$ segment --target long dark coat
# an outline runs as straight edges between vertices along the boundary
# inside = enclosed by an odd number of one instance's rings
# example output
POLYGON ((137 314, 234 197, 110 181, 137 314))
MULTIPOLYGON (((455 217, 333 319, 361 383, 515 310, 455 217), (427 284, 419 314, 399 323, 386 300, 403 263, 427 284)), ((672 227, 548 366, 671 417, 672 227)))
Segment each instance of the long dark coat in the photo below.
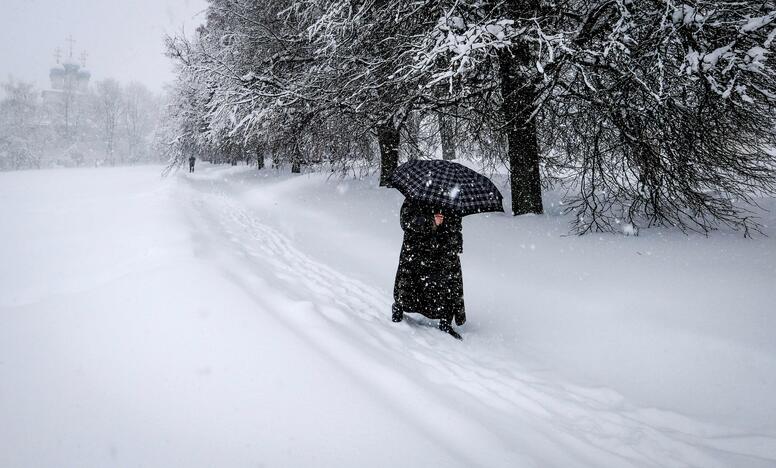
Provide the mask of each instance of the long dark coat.
POLYGON ((394 288, 394 307, 406 313, 420 313, 431 319, 455 318, 457 325, 462 325, 466 320, 463 295, 462 273, 459 255, 463 250, 461 217, 453 213, 446 212, 421 203, 406 200, 401 208, 400 221, 404 236, 394 288), (434 212, 444 213, 444 221, 440 226, 434 226, 434 212))

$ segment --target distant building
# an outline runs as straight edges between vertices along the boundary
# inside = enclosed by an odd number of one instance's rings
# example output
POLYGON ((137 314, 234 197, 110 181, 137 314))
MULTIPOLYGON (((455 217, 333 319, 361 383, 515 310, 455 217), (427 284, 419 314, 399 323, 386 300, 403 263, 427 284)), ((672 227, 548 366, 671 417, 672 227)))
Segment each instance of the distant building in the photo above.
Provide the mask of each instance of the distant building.
POLYGON ((71 36, 68 40, 70 44, 68 57, 60 61, 61 53, 58 48, 54 56, 57 63, 49 70, 50 87, 41 91, 41 96, 44 110, 43 125, 57 135, 56 142, 52 147, 48 157, 54 163, 58 165, 80 165, 92 159, 87 141, 90 137, 86 123, 89 102, 88 97, 89 85, 91 74, 85 67, 86 53, 82 53, 80 64, 73 57, 73 45, 74 41, 71 36))
POLYGON ((77 92, 87 92, 89 81, 91 76, 90 72, 75 62, 70 60, 65 60, 62 64, 58 64, 54 67, 50 69, 50 75, 51 88, 48 92, 62 92, 68 90, 73 90, 77 92))
POLYGON ((61 100, 64 95, 87 93, 91 73, 85 68, 86 52, 81 54, 81 65, 73 59, 73 50, 72 45, 74 41, 71 36, 68 40, 70 43, 69 57, 60 63, 60 52, 58 48, 55 54, 56 65, 50 69, 49 75, 50 79, 50 88, 43 91, 42 93, 44 101, 61 100))

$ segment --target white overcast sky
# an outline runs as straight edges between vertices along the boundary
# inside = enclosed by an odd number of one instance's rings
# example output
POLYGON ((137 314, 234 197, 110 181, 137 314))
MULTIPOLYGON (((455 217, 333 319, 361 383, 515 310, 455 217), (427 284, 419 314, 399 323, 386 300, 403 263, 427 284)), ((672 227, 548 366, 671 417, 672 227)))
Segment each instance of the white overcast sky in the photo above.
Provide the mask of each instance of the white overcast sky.
POLYGON ((79 59, 83 49, 88 52, 87 67, 95 81, 112 76, 122 82, 139 81, 155 91, 161 91, 163 83, 172 80, 172 66, 163 53, 163 37, 165 33, 175 33, 184 29, 188 35, 204 20, 203 11, 207 5, 205 0, 0 0, 0 82, 10 77, 34 82, 38 90, 49 87, 48 71, 55 64, 54 51, 59 46, 67 56, 68 44, 66 40, 70 34, 75 40, 73 57, 79 59))

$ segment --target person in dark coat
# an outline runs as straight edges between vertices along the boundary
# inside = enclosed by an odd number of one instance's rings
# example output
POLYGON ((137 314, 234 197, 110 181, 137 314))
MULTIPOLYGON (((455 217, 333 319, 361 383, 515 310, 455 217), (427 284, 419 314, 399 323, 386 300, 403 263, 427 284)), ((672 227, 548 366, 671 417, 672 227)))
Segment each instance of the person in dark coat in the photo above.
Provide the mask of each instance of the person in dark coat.
POLYGON ((195 156, 191 156, 189 159, 189 167, 190 171, 188 172, 193 173, 194 171, 194 170, 196 158, 195 156))
POLYGON ((404 232, 404 236, 394 288, 394 303, 392 309, 392 321, 401 322, 404 313, 419 313, 431 319, 439 319, 439 329, 459 339, 460 335, 454 330, 451 324, 454 318, 457 325, 463 325, 466 320, 463 293, 462 273, 459 255, 463 250, 461 217, 452 212, 446 212, 423 203, 405 199, 400 212, 400 223, 404 232))

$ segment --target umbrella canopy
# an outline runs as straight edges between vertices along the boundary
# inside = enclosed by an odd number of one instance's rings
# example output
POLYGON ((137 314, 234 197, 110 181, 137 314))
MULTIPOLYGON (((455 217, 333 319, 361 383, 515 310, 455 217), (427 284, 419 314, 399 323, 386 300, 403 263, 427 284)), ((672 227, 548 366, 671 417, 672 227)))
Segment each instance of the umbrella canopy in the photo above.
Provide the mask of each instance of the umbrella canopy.
POLYGON ((427 203, 445 209, 452 209, 462 216, 485 212, 503 211, 502 201, 503 197, 491 180, 479 173, 460 164, 444 160, 412 160, 403 164, 396 169, 391 178, 391 184, 401 192, 406 198, 427 203))

